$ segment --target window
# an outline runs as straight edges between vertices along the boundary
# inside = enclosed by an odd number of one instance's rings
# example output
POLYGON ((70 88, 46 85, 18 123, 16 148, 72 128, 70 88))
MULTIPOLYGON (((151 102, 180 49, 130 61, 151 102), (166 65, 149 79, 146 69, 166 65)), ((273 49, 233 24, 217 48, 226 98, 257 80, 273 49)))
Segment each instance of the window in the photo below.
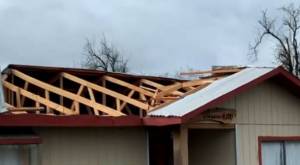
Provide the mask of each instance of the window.
POLYGON ((13 136, 15 137, 9 136, 2 136, 4 135, 0 136, 0 165, 37 165, 39 164, 38 153, 38 145, 41 141, 42 140, 38 137, 30 136, 13 136))
POLYGON ((300 138, 299 141, 294 141, 296 140, 291 141, 287 140, 275 141, 276 140, 270 141, 263 141, 261 144, 261 159, 262 165, 299 165, 300 163, 300 138))
POLYGON ((0 159, 1 165, 38 165, 37 159, 38 161, 37 154, 37 145, 35 144, 31 144, 33 145, 0 145, 0 159))

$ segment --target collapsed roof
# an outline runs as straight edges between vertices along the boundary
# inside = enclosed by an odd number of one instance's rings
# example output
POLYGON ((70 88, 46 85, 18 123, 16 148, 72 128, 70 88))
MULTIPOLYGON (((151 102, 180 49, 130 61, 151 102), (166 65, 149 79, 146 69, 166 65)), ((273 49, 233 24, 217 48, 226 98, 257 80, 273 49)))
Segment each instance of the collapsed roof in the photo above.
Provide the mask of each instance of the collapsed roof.
MULTIPOLYGON (((48 67, 21 65, 10 65, 2 72, 2 81, 4 89, 6 105, 7 105, 10 113, 15 114, 26 114, 30 113, 48 115, 82 115, 86 114, 100 116, 125 116, 136 115, 141 117, 150 115, 167 116, 180 116, 196 107, 192 107, 179 111, 182 106, 176 107, 189 98, 196 97, 203 94, 205 98, 202 102, 213 98, 208 93, 213 92, 217 92, 213 86, 217 83, 229 81, 234 73, 241 71, 241 75, 248 70, 242 67, 215 67, 209 71, 202 71, 182 73, 186 75, 202 75, 201 77, 193 80, 183 80, 160 77, 135 75, 119 73, 115 73, 93 70, 69 68, 48 67), (169 109, 175 107, 172 113, 169 109)), ((260 75, 272 69, 266 69, 256 76, 260 75)), ((232 84, 231 87, 240 84, 232 84)))

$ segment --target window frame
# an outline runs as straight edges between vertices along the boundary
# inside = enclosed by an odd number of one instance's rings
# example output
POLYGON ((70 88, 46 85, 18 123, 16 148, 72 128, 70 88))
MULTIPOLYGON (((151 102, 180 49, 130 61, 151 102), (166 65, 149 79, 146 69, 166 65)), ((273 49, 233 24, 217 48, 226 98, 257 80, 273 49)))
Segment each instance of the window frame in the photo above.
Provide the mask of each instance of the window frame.
MULTIPOLYGON (((41 137, 37 136, 33 135, 35 136, 26 135, 20 136, 16 135, 6 136, 1 136, 0 134, 0 146, 6 146, 10 145, 17 146, 36 145, 38 145, 37 146, 42 143, 42 141, 41 137)), ((39 154, 37 153, 38 154, 37 156, 36 163, 33 164, 41 164, 39 163, 40 161, 39 154)), ((30 150, 29 152, 31 152, 30 150)))
POLYGON ((25 137, 1 137, 0 135, 0 145, 22 145, 37 144, 41 144, 42 142, 41 138, 37 136, 25 137))
POLYGON ((265 142, 277 142, 294 141, 299 141, 300 143, 300 136, 259 136, 258 139, 258 153, 259 165, 262 165, 262 143, 265 142))

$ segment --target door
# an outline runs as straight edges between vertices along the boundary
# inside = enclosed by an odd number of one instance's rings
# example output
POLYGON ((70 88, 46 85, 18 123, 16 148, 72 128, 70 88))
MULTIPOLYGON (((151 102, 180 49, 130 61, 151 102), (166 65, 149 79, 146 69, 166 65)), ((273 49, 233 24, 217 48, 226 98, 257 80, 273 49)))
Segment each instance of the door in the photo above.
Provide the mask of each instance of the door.
POLYGON ((149 146, 149 159, 150 165, 173 165, 173 144, 172 135, 170 129, 164 128, 152 128, 148 130, 149 146))

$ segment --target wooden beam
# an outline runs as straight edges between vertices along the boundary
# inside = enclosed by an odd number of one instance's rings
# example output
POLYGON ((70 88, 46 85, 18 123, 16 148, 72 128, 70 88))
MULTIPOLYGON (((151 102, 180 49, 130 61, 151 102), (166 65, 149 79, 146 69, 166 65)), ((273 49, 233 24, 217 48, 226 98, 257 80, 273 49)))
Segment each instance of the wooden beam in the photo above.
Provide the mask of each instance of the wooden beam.
POLYGON ((156 92, 156 89, 149 88, 142 85, 140 85, 140 89, 141 88, 145 90, 150 91, 154 93, 156 92))
MULTIPOLYGON (((59 78, 60 82, 59 80, 60 86, 61 87, 59 88, 64 89, 64 85, 63 78, 62 76, 59 78)), ((63 100, 64 102, 63 98, 64 100, 63 96, 60 96, 60 105, 64 106, 64 103, 63 100)))
POLYGON ((177 100, 181 97, 171 96, 165 96, 167 97, 162 97, 159 99, 164 100, 177 100))
MULTIPOLYGON (((9 96, 11 96, 10 101, 11 99, 11 105, 15 106, 14 96, 14 92, 11 91, 11 95, 9 96)), ((11 74, 11 81, 13 85, 14 83, 14 79, 15 79, 13 74, 12 76, 11 74)))
POLYGON ((211 79, 209 80, 205 80, 199 79, 197 80, 193 80, 182 83, 182 87, 184 88, 188 87, 199 86, 207 85, 215 81, 216 80, 211 79))
POLYGON ((175 84, 167 86, 166 86, 160 90, 162 91, 158 93, 155 98, 158 99, 160 99, 162 97, 172 93, 176 91, 181 88, 182 88, 182 84, 180 83, 175 83, 175 84))
MULTIPOLYGON (((36 109, 37 108, 40 107, 40 103, 36 101, 35 104, 36 109)), ((36 111, 37 114, 41 113, 39 112, 41 111, 36 111)))
POLYGON ((10 111, 21 111, 34 112, 44 110, 44 107, 21 107, 19 108, 15 107, 11 107, 7 109, 10 111))
MULTIPOLYGON (((164 89, 166 86, 152 81, 146 79, 142 79, 141 82, 142 83, 156 88, 160 90, 164 89)), ((175 91, 173 92, 172 93, 172 94, 177 95, 183 95, 183 93, 179 91, 175 91)))
POLYGON ((32 93, 16 86, 15 85, 10 83, 6 81, 3 81, 3 85, 10 90, 14 92, 20 91, 20 94, 30 99, 38 102, 47 106, 64 114, 68 115, 72 115, 75 113, 72 110, 55 103, 40 96, 32 93))
POLYGON ((6 74, 5 74, 1 75, 1 77, 2 81, 6 80, 8 77, 8 75, 6 74))
POLYGON ((121 104, 120 100, 116 98, 116 109, 119 111, 121 111, 121 104))
MULTIPOLYGON (((73 101, 72 106, 71 104, 71 109, 75 109, 75 111, 79 113, 80 109, 79 111, 79 103, 77 101, 73 101)), ((80 86, 77 92, 77 95, 80 96, 83 91, 84 87, 85 86, 81 85, 80 86)))
POLYGON ((195 87, 191 87, 193 86, 189 87, 183 87, 184 90, 187 91, 187 92, 195 89, 195 87))
MULTIPOLYGON (((91 88, 87 87, 89 95, 94 104, 92 105, 96 104, 96 100, 95 99, 94 94, 91 88)), ((97 116, 99 116, 99 113, 96 107, 93 106, 94 110, 94 114, 97 116)))
POLYGON ((143 109, 148 111, 149 107, 148 105, 136 100, 124 95, 106 88, 103 87, 87 81, 78 77, 72 75, 67 73, 63 73, 63 75, 65 78, 85 86, 102 93, 104 93, 111 96, 119 99, 130 104, 143 109))
POLYGON ((17 90, 16 93, 16 107, 18 107, 18 108, 22 106, 21 103, 21 97, 20 90, 17 90))
POLYGON ((124 114, 113 109, 104 105, 97 103, 95 104, 93 101, 77 95, 68 91, 66 91, 52 85, 46 83, 34 78, 27 75, 19 71, 13 69, 12 72, 15 75, 20 78, 41 88, 65 97, 69 99, 74 100, 80 103, 90 107, 96 106, 97 109, 103 112, 112 116, 122 116, 126 114, 124 114))
MULTIPOLYGON (((104 93, 102 93, 102 103, 103 105, 107 105, 106 98, 106 94, 104 93)), ((105 89, 106 87, 106 80, 104 79, 102 79, 102 85, 105 89)))
MULTIPOLYGON (((142 101, 147 102, 147 99, 145 95, 141 93, 139 93, 139 96, 142 101)), ((145 115, 144 114, 142 110, 140 108, 139 114, 141 118, 145 115)))
MULTIPOLYGON (((29 83, 27 82, 25 82, 24 86, 24 90, 28 90, 29 83)), ((25 97, 23 96, 21 99, 21 105, 24 106, 25 101, 25 97)))
MULTIPOLYGON (((48 100, 50 100, 50 95, 48 90, 45 90, 45 98, 48 100)), ((50 109, 49 106, 46 105, 46 112, 49 113, 50 113, 50 109)))
POLYGON ((153 97, 154 93, 150 92, 139 87, 131 84, 127 82, 120 80, 110 76, 103 76, 104 79, 111 82, 122 86, 130 89, 143 94, 147 96, 153 97))
MULTIPOLYGON (((123 102, 121 105, 120 110, 121 112, 127 104, 127 102, 123 102)), ((128 94, 127 96, 130 97, 132 97, 135 92, 134 90, 131 90, 128 94)))

